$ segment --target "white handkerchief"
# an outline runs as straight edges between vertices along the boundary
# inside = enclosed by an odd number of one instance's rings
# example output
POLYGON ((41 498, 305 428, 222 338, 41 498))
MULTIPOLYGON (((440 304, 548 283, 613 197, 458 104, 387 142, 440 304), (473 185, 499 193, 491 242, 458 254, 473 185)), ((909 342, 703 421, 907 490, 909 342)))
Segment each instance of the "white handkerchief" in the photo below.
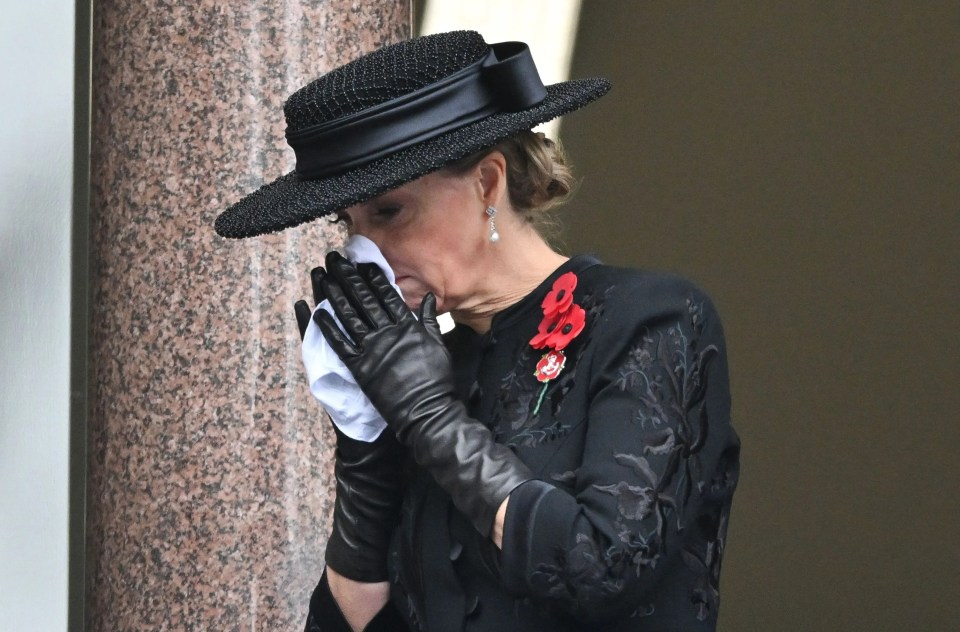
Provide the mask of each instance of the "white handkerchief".
MULTIPOLYGON (((386 423, 356 383, 351 373, 326 341, 315 322, 311 319, 305 333, 302 345, 302 356, 311 392, 329 414, 332 420, 342 432, 353 439, 368 442, 374 441, 386 427, 386 423)), ((381 267, 392 285, 400 292, 395 283, 394 273, 375 244, 363 236, 355 235, 349 239, 345 247, 346 258, 355 263, 372 262, 381 267)), ((324 300, 316 308, 333 313, 328 301, 324 300)))

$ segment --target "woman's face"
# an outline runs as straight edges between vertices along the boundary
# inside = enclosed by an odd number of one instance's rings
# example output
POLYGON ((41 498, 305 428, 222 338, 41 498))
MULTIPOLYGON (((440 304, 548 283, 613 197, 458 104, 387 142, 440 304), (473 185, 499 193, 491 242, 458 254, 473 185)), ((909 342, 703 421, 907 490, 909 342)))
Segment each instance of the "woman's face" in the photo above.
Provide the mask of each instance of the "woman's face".
POLYGON ((429 174, 369 201, 346 209, 339 215, 346 223, 350 233, 365 236, 377 245, 395 273, 397 282, 409 307, 417 310, 426 292, 436 295, 438 312, 462 309, 470 303, 474 293, 480 285, 487 234, 487 224, 482 185, 475 171, 462 175, 441 171, 429 174))

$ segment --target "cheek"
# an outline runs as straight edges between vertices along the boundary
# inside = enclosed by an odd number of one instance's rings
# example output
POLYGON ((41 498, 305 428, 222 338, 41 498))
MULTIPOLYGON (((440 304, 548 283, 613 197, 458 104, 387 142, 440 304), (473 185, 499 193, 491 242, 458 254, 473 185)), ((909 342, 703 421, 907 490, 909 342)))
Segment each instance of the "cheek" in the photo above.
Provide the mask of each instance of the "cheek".
POLYGON ((423 282, 416 278, 412 277, 405 277, 398 280, 397 284, 403 294, 404 300, 408 303, 412 301, 419 302, 426 293, 432 290, 426 286, 423 282))
MULTIPOLYGON (((438 268, 441 272, 445 290, 449 301, 469 301, 484 279, 486 268, 485 259, 487 255, 484 246, 486 242, 482 235, 462 234, 450 236, 442 260, 438 262, 438 268)), ((449 305, 450 309, 457 306, 449 305)))
POLYGON ((476 236, 458 228, 456 223, 447 218, 422 223, 400 233, 394 233, 389 243, 385 244, 384 255, 397 274, 401 275, 399 285, 409 306, 419 305, 424 295, 431 291, 438 299, 438 312, 450 311, 470 295, 469 279, 477 264, 485 235, 476 236))

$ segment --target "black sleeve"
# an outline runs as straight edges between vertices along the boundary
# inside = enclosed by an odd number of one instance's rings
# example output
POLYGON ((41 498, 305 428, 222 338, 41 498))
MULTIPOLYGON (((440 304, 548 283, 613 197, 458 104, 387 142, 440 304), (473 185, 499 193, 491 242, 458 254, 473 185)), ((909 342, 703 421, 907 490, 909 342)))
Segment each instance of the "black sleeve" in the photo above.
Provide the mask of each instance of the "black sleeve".
POLYGON ((616 300, 598 321, 594 335, 587 420, 588 426, 581 466, 576 470, 573 494, 542 481, 527 482, 511 494, 505 519, 501 568, 506 588, 568 612, 581 622, 592 623, 630 615, 649 602, 665 569, 676 563, 696 563, 684 540, 704 520, 721 513, 713 507, 728 502, 733 488, 715 480, 729 466, 725 452, 739 445, 729 425, 730 403, 723 332, 710 300, 691 286, 685 284, 658 291, 651 300, 616 300))

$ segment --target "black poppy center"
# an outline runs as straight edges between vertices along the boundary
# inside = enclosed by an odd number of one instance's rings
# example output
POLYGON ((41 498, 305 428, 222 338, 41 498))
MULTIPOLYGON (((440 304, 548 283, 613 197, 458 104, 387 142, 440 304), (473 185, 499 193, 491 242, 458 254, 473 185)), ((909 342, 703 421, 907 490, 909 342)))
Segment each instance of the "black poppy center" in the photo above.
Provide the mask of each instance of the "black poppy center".
POLYGON ((562 300, 565 294, 565 289, 560 289, 557 294, 556 296, 556 300, 562 300))
POLYGON ((556 327, 557 325, 557 321, 553 322, 548 326, 547 331, 548 333, 552 333, 556 327))
POLYGON ((566 335, 570 333, 571 330, 572 332, 573 325, 568 323, 562 328, 561 332, 566 335))

